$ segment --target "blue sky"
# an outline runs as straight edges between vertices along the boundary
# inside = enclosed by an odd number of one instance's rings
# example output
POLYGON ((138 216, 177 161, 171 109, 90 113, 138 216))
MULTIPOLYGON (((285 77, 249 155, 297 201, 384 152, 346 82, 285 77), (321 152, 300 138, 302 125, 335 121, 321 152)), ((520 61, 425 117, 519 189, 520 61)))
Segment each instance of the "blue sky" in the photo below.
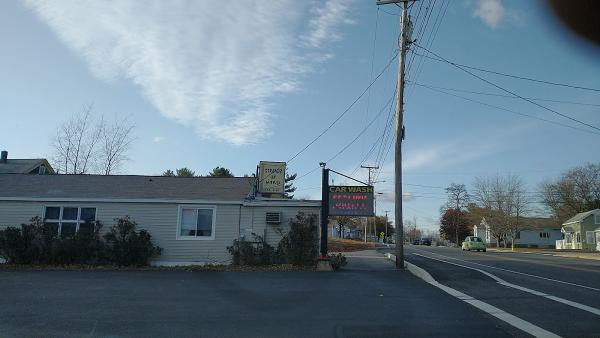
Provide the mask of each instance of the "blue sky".
MULTIPOLYGON (((30 1, 0 2, 0 111, 2 115, 0 145, 13 158, 52 157, 51 141, 60 123, 89 103, 98 115, 128 117, 135 125, 135 140, 123 174, 159 174, 166 169, 186 166, 202 174, 217 166, 229 167, 237 176, 253 172, 259 160, 286 161, 306 145, 347 108, 393 57, 398 35, 398 8, 392 4, 378 9, 373 0, 203 2, 89 1, 30 1)), ((540 181, 551 179, 570 167, 600 160, 599 135, 544 122, 444 94, 412 83, 497 94, 503 92, 442 62, 416 58, 409 70, 405 109, 406 138, 404 145, 405 216, 427 229, 436 229, 445 186, 453 182, 471 185, 475 177, 509 173, 521 175, 531 191, 537 191, 540 181)), ((444 16, 440 15, 448 1, 423 0, 411 8, 416 34, 425 21, 416 15, 429 7, 431 15, 419 44, 457 63, 545 80, 600 89, 600 67, 597 50, 583 48, 574 36, 563 32, 538 1, 451 1, 444 16), (434 35, 436 17, 440 27, 434 35)), ((385 106, 394 93, 396 66, 395 61, 364 96, 319 140, 288 164, 291 171, 303 176, 344 148, 370 121, 375 120, 358 140, 327 164, 331 168, 366 180, 366 169, 355 170, 384 130, 389 109, 385 106)), ((600 105, 600 93, 528 82, 480 72, 476 73, 523 96, 600 105)), ((393 154, 383 155, 391 141, 386 138, 362 164, 380 164, 378 214, 393 209, 393 154)), ((584 129, 591 130, 519 99, 451 92, 487 104, 584 129)), ((600 128, 600 106, 537 101, 545 106, 600 128)), ((320 171, 316 170, 297 181, 297 197, 319 198, 320 171)))

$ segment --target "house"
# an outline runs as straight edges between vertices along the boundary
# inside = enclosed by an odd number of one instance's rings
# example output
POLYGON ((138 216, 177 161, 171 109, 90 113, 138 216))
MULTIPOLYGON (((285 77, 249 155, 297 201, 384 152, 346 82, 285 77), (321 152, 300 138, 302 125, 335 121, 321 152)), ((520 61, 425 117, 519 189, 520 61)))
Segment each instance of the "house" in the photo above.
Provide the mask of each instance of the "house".
MULTIPOLYGON (((524 217, 521 222, 520 230, 517 234, 514 243, 516 247, 530 247, 551 248, 555 247, 556 240, 562 239, 561 227, 552 219, 548 218, 530 217, 524 217)), ((497 243, 496 239, 492 234, 488 225, 485 219, 482 219, 479 225, 474 225, 473 230, 474 236, 480 237, 487 244, 497 243)), ((507 240, 507 245, 510 245, 509 238, 507 240)))
POLYGON ((8 152, 4 150, 0 154, 0 174, 55 174, 53 169, 46 159, 8 159, 8 152))
POLYGON ((320 201, 263 198, 256 190, 256 179, 252 177, 174 177, 119 175, 110 176, 100 175, 48 175, 0 174, 0 228, 28 223, 32 217, 39 216, 47 223, 55 224, 59 236, 73 235, 86 220, 101 221, 104 233, 115 223, 115 219, 127 216, 138 223, 138 227, 149 231, 156 245, 163 247, 162 255, 152 264, 163 265, 184 265, 210 263, 229 263, 231 257, 226 249, 235 239, 250 238, 253 233, 263 236, 271 245, 277 245, 283 232, 289 230, 289 220, 301 212, 320 216, 320 201))
POLYGON ((564 235, 564 240, 556 240, 556 246, 561 249, 592 250, 600 251, 600 209, 596 209, 585 212, 579 213, 562 224, 561 230, 564 235))

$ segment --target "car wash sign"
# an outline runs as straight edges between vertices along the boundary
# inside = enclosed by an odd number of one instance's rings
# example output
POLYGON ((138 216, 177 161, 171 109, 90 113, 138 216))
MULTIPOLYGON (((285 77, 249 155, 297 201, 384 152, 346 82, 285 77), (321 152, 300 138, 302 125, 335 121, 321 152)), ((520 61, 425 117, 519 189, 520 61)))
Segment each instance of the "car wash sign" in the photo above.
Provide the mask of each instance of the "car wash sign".
POLYGON ((328 186, 328 193, 329 197, 328 200, 329 206, 328 210, 330 216, 374 216, 374 190, 373 186, 328 186))

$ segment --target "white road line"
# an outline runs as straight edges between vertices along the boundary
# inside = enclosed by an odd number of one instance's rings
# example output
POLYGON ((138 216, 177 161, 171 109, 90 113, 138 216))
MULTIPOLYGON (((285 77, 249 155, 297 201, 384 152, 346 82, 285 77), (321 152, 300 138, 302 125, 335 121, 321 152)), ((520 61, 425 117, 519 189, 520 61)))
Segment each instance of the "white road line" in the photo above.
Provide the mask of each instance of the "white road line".
POLYGON ((450 259, 480 266, 503 271, 527 276, 545 280, 554 282, 578 287, 596 291, 600 292, 600 289, 584 285, 553 279, 544 277, 507 269, 502 268, 493 266, 460 259, 432 252, 421 250, 416 250, 418 251, 428 253, 450 259))
POLYGON ((510 283, 490 273, 483 270, 471 267, 456 263, 450 262, 444 260, 426 256, 416 253, 413 254, 415 255, 429 259, 438 261, 457 266, 477 271, 497 281, 499 284, 516 289, 542 297, 567 305, 592 313, 596 315, 600 316, 600 309, 595 308, 579 303, 555 296, 541 292, 518 285, 510 283))
MULTIPOLYGON (((474 298, 464 293, 439 283, 425 270, 409 262, 405 262, 409 271, 426 282, 463 301, 505 322, 510 325, 519 329, 530 335, 537 337, 550 337, 555 338, 560 336, 504 311, 494 306, 474 298)), ((395 256, 391 254, 387 254, 388 258, 395 261, 395 256)))

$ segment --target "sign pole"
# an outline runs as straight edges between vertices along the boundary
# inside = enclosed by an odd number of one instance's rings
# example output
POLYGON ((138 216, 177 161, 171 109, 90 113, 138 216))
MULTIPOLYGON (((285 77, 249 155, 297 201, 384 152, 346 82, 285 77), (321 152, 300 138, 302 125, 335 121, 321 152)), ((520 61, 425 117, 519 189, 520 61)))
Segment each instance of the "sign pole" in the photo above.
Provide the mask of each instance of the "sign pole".
POLYGON ((321 232, 320 251, 322 259, 327 257, 327 245, 328 229, 329 207, 329 169, 327 169, 325 163, 320 163, 322 170, 322 192, 321 215, 321 232))

